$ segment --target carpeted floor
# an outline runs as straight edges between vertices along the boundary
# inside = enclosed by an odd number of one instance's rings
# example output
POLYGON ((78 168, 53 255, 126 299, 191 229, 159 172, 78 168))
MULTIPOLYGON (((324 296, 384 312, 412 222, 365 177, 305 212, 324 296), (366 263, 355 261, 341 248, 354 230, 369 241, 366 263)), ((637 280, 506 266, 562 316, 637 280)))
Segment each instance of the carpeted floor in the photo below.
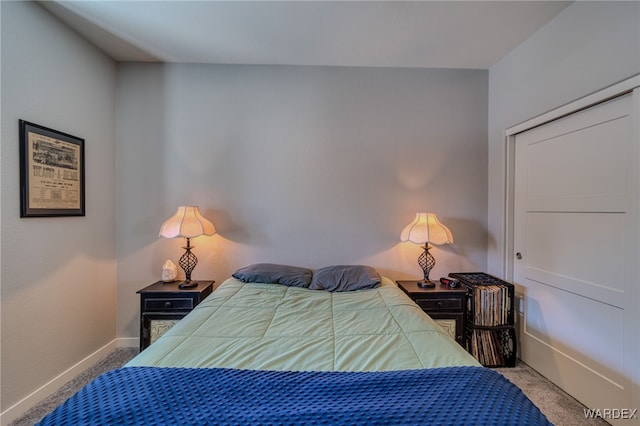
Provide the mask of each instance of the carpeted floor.
POLYGON ((540 409, 551 422, 557 426, 575 426, 608 425, 608 423, 600 419, 587 419, 583 411, 586 407, 524 363, 518 361, 516 368, 500 368, 496 369, 512 382, 520 387, 523 391, 540 409))
POLYGON ((104 372, 120 367, 139 353, 138 348, 118 348, 102 360, 82 373, 26 412, 23 416, 11 423, 10 426, 31 426, 38 422, 47 414, 63 402, 96 377, 104 372))
MULTIPOLYGON (((518 362, 515 368, 501 368, 497 370, 522 389, 525 394, 536 404, 552 423, 558 426, 607 425, 605 421, 585 419, 584 406, 522 362, 518 362)), ((13 422, 10 426, 32 426, 57 406, 98 375, 112 369, 121 367, 138 353, 137 348, 118 348, 104 359, 68 383, 56 392, 29 410, 25 415, 13 422)))

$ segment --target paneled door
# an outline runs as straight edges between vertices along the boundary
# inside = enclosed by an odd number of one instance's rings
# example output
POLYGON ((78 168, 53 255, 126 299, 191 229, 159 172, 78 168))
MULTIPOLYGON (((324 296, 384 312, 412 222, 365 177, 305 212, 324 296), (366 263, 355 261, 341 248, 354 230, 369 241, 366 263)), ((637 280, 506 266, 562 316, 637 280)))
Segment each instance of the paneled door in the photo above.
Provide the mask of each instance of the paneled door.
POLYGON ((524 296, 520 338, 522 359, 588 407, 594 409, 631 408, 632 396, 628 373, 637 366, 637 350, 629 333, 639 333, 627 311, 638 309, 637 302, 629 298, 630 286, 638 286, 637 265, 640 260, 638 247, 637 176, 638 161, 633 134, 632 95, 627 94, 521 133, 515 136, 514 228, 513 233, 514 262, 513 266, 514 282, 520 286, 524 296))

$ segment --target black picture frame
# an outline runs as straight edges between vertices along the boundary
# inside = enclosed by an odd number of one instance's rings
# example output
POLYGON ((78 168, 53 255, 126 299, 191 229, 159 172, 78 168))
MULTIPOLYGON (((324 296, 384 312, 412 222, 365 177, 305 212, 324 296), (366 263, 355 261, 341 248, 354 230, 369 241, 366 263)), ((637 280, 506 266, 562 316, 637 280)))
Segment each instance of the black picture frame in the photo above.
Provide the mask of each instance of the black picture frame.
POLYGON ((20 190, 20 217, 85 216, 85 170, 84 139, 23 120, 19 120, 20 190))

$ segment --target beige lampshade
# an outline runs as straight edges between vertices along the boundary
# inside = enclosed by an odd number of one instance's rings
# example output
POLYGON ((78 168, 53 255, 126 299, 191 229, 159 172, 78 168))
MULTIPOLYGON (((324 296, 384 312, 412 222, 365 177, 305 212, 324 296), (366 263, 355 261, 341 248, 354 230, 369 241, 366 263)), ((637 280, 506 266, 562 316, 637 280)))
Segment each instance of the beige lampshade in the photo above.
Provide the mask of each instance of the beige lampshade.
POLYGON ((216 233, 213 223, 204 217, 200 212, 198 206, 180 206, 175 214, 164 222, 161 227, 159 235, 166 238, 172 238, 179 237, 192 238, 203 235, 212 235, 216 233))
POLYGON ((410 241, 418 244, 429 243, 438 245, 445 244, 453 244, 453 237, 451 231, 437 219, 436 214, 432 213, 416 213, 415 219, 401 231, 400 241, 410 241))

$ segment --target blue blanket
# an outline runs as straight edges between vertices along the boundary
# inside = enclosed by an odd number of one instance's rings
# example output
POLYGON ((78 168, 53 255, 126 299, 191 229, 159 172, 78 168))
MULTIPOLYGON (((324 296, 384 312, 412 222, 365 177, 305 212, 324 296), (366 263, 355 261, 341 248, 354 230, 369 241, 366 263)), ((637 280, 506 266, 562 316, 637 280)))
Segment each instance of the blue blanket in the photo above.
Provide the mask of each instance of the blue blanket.
POLYGON ((368 425, 549 425, 548 420, 521 390, 495 371, 481 367, 460 367, 382 372, 290 372, 219 369, 124 367, 104 374, 85 387, 42 420, 41 425, 295 425, 303 424, 368 425))

